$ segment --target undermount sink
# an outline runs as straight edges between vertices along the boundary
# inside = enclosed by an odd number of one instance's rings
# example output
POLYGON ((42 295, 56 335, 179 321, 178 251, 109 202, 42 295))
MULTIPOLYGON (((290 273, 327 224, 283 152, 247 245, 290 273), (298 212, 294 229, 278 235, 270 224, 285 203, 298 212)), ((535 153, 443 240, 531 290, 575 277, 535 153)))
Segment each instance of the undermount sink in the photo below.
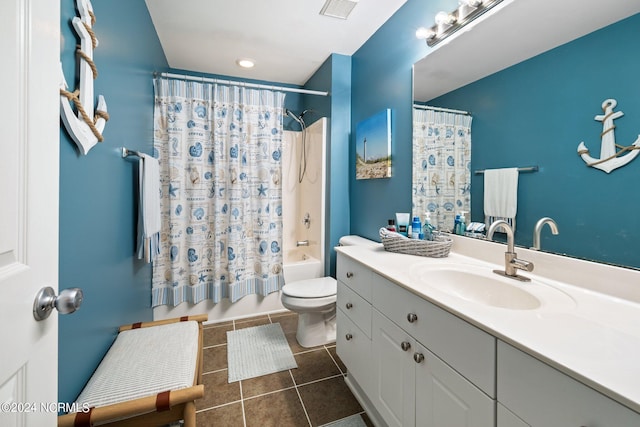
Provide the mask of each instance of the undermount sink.
POLYGON ((426 286, 465 300, 493 307, 516 310, 531 310, 538 309, 544 306, 555 307, 565 307, 573 305, 573 299, 563 292, 551 286, 535 280, 528 282, 522 282, 496 274, 490 268, 470 265, 438 264, 425 263, 412 266, 409 272, 417 287, 426 286))

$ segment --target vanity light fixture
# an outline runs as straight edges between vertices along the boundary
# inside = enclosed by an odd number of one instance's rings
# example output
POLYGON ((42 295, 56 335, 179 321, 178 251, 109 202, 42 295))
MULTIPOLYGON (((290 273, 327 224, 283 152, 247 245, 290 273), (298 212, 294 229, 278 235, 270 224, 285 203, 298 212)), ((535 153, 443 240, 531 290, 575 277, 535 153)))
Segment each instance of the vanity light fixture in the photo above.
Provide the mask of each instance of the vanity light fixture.
POLYGON ((502 0, 459 0, 459 7, 454 11, 450 13, 442 11, 435 15, 435 24, 429 28, 420 28, 416 33, 417 38, 426 40, 428 46, 432 47, 446 38, 495 6, 502 2, 502 0))
POLYGON ((250 68, 254 67, 255 63, 254 60, 247 58, 241 58, 236 60, 236 64, 241 67, 244 68, 250 68))

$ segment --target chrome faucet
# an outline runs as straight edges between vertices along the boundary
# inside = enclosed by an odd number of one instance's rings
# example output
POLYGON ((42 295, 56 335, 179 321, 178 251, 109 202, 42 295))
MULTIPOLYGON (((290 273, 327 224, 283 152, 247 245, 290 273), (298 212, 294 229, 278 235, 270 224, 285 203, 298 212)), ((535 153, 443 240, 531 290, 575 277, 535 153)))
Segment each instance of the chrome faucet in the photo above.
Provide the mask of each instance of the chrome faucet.
POLYGON ((533 237, 533 245, 530 249, 536 250, 540 250, 540 241, 541 231, 544 225, 548 224, 551 231, 553 235, 559 234, 558 228, 556 222, 552 218, 548 217, 544 217, 538 220, 534 228, 533 237))
POLYGON ((531 272, 534 267, 533 263, 523 260, 518 259, 517 255, 514 251, 514 232, 508 223, 503 220, 497 220, 491 224, 487 232, 487 239, 491 240, 495 232, 498 228, 502 228, 505 232, 507 236, 507 252, 505 252, 505 270, 494 270, 495 273, 522 281, 530 281, 528 277, 521 276, 517 274, 517 269, 519 269, 531 272))

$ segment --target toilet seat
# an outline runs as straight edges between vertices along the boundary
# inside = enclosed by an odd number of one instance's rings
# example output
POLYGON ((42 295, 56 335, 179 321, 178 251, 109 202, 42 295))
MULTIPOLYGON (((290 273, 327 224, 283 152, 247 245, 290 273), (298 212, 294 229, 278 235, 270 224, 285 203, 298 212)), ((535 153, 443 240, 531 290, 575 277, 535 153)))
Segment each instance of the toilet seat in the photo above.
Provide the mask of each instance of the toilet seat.
POLYGON ((284 295, 291 297, 304 299, 306 298, 315 299, 331 297, 335 296, 337 292, 337 283, 335 279, 331 277, 323 277, 319 278, 316 278, 292 282, 283 286, 282 291, 284 295))

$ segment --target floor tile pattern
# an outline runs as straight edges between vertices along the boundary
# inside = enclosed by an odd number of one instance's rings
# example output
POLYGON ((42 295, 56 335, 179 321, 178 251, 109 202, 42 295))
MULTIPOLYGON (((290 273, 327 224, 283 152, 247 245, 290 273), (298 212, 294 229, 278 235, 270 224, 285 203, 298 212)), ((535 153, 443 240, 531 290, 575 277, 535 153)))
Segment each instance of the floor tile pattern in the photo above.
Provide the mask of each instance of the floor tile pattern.
POLYGON ((299 427, 319 426, 357 414, 361 416, 368 427, 373 425, 345 383, 346 368, 335 352, 335 344, 307 349, 300 346, 295 339, 297 324, 297 313, 283 312, 204 326, 204 372, 205 396, 196 402, 198 427, 218 426, 233 427, 289 427, 299 427), (226 331, 278 322, 281 325, 299 368, 228 384, 226 331))

